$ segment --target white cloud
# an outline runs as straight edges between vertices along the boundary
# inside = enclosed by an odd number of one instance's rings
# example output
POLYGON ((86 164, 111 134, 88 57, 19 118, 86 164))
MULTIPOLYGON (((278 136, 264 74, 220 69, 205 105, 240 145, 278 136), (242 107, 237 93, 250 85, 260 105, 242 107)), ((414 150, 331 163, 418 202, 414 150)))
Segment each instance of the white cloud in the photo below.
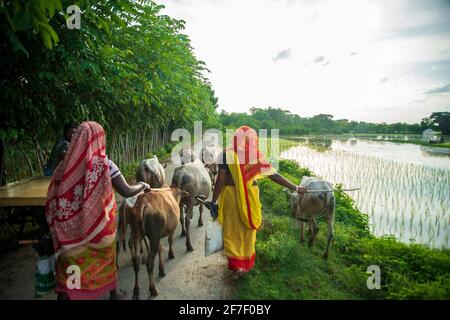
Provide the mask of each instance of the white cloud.
POLYGON ((329 1, 273 0, 167 0, 164 13, 186 21, 186 32, 191 39, 197 57, 205 62, 212 73, 208 75, 220 100, 220 110, 240 112, 255 107, 278 106, 307 117, 320 113, 329 113, 341 118, 369 121, 403 121, 414 122, 434 111, 448 109, 448 94, 426 95, 425 92, 442 86, 443 82, 416 73, 417 64, 450 60, 449 29, 427 32, 429 26, 436 25, 442 8, 416 9, 413 1, 385 1, 357 0, 329 1), (404 112, 413 108, 414 112, 404 112))
POLYGON ((291 57, 291 49, 287 49, 279 52, 277 54, 273 59, 274 63, 275 62, 285 59, 290 59, 291 57))

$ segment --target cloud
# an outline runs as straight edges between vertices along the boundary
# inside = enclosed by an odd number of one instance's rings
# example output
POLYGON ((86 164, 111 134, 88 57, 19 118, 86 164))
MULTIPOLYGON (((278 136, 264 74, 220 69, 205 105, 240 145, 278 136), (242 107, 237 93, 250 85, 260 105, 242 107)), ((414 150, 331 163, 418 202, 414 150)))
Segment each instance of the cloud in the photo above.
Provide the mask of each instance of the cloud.
POLYGON ((323 66, 326 66, 330 64, 332 62, 328 61, 324 63, 323 66))
POLYGON ((437 94, 450 92, 450 83, 442 87, 438 87, 427 91, 424 93, 429 94, 437 94))
POLYGON ((414 104, 422 104, 424 103, 426 99, 422 98, 423 99, 417 99, 413 100, 408 103, 409 105, 414 104))
MULTIPOLYGON (((291 5, 300 4, 298 3, 308 6, 313 6, 324 0, 284 0, 284 1, 287 5, 291 5)), ((272 0, 272 2, 279 2, 279 0, 272 0)))
POLYGON ((380 79, 379 83, 381 84, 386 82, 390 79, 387 77, 382 77, 384 78, 380 79))
POLYGON ((284 59, 290 59, 291 57, 291 49, 286 49, 277 53, 277 55, 271 59, 275 62, 277 62, 284 59))
POLYGON ((324 62, 325 59, 324 56, 319 56, 315 58, 313 62, 316 63, 320 63, 324 62))
POLYGON ((357 52, 352 52, 351 51, 350 56, 354 56, 357 55, 357 52))

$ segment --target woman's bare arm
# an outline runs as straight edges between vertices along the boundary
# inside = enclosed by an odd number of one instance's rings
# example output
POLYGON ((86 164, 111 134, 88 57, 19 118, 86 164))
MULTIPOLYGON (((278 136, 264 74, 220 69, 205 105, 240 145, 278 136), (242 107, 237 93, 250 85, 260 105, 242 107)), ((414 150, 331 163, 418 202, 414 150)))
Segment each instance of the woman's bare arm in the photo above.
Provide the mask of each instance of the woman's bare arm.
POLYGON ((110 180, 112 181, 113 188, 123 197, 128 198, 133 196, 144 190, 147 186, 144 184, 139 184, 131 186, 129 186, 122 174, 110 180))
POLYGON ((216 203, 219 196, 225 184, 226 178, 226 172, 224 169, 220 169, 217 176, 213 193, 212 200, 213 203, 216 203))
POLYGON ((303 194, 307 191, 307 189, 303 187, 300 186, 296 187, 298 186, 294 184, 285 178, 281 175, 277 173, 270 176, 269 177, 271 180, 280 185, 287 188, 300 193, 303 194))

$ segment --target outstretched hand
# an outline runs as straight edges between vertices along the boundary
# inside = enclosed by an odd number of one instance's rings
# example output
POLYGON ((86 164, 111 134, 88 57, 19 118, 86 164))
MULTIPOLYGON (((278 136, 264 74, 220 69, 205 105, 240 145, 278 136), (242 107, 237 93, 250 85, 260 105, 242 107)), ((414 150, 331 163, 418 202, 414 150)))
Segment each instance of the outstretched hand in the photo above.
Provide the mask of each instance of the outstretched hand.
POLYGON ((204 204, 210 211, 211 215, 213 219, 213 220, 217 219, 218 215, 218 208, 217 204, 212 202, 213 201, 205 201, 204 204))
POLYGON ((150 185, 144 182, 139 182, 139 184, 140 184, 144 187, 143 191, 145 192, 149 192, 151 189, 150 185))
POLYGON ((306 190, 308 189, 302 186, 297 186, 297 190, 296 191, 301 194, 303 194, 307 193, 308 190, 306 190))

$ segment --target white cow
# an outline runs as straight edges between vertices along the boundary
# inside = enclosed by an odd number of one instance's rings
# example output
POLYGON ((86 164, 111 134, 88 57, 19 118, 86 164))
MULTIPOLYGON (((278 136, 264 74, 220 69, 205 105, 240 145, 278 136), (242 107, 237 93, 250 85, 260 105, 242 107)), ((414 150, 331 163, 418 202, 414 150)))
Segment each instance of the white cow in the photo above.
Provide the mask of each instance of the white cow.
POLYGON ((161 188, 165 181, 165 173, 164 168, 159 161, 156 155, 152 158, 141 161, 141 162, 136 172, 136 181, 139 182, 141 181, 149 184, 153 188, 161 188))
POLYGON ((219 156, 220 152, 219 148, 207 146, 202 149, 201 160, 207 170, 208 170, 210 178, 211 178, 212 188, 214 188, 214 186, 216 178, 218 171, 218 161, 217 157, 219 156))
POLYGON ((182 227, 182 231, 181 236, 186 236, 186 245, 187 251, 194 251, 190 241, 190 221, 193 215, 193 207, 199 205, 199 216, 198 225, 203 226, 202 216, 203 208, 202 204, 195 197, 200 196, 205 199, 206 199, 211 191, 211 181, 208 173, 201 162, 190 162, 175 168, 172 180, 172 186, 176 186, 190 195, 181 199, 180 208, 180 220, 182 227), (186 214, 185 221, 183 221, 183 205, 186 206, 186 214))
POLYGON ((330 246, 333 236, 333 231, 335 211, 335 197, 333 191, 333 186, 328 182, 316 177, 308 177, 304 176, 301 181, 300 185, 308 189, 308 193, 304 194, 296 193, 289 193, 289 198, 293 216, 300 221, 300 241, 304 243, 304 223, 307 222, 309 223, 310 236, 309 241, 309 247, 313 247, 319 228, 316 219, 320 215, 325 214, 328 228, 327 242, 327 246, 324 254, 324 258, 328 258, 330 246), (331 191, 312 192, 310 192, 316 190, 329 190, 331 191))

